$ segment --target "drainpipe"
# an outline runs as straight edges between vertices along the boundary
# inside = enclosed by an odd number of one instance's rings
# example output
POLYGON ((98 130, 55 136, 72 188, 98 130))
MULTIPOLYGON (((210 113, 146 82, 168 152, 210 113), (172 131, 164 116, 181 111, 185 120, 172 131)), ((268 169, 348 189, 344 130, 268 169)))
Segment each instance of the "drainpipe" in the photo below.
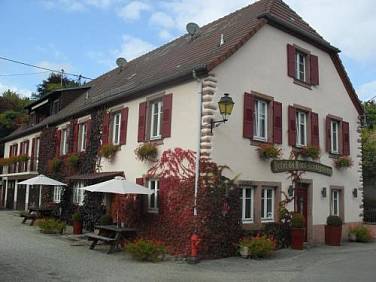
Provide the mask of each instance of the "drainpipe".
POLYGON ((193 69, 192 72, 193 77, 197 82, 197 103, 199 111, 198 115, 199 125, 198 131, 197 134, 197 142, 196 156, 195 171, 195 177, 194 198, 194 208, 193 212, 194 216, 197 216, 197 197, 199 186, 200 163, 200 154, 201 146, 200 148, 201 139, 201 135, 202 113, 202 84, 201 80, 197 75, 195 69, 193 69))

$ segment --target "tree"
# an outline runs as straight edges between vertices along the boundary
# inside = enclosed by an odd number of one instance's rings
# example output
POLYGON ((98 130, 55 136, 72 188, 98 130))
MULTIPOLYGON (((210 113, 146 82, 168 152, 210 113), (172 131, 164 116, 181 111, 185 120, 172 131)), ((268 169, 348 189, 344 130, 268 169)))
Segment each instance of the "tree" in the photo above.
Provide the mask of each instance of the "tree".
POLYGON ((368 128, 373 129, 376 124, 376 105, 374 101, 372 100, 373 101, 368 101, 363 104, 366 116, 366 120, 367 126, 368 128))
POLYGON ((51 73, 50 76, 37 86, 37 92, 32 94, 32 99, 35 100, 42 98, 43 96, 52 91, 57 89, 75 87, 80 86, 80 83, 74 80, 72 80, 66 77, 61 78, 61 74, 51 73))

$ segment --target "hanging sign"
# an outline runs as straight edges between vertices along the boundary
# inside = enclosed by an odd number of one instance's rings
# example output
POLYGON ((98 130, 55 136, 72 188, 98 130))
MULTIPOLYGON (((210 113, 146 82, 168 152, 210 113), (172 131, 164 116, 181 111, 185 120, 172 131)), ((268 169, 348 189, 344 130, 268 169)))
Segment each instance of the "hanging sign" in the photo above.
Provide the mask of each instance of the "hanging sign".
POLYGON ((273 173, 276 173, 292 171, 307 171, 321 174, 329 176, 331 176, 333 171, 332 172, 332 167, 324 165, 320 163, 310 161, 298 160, 273 160, 271 163, 271 169, 273 173))

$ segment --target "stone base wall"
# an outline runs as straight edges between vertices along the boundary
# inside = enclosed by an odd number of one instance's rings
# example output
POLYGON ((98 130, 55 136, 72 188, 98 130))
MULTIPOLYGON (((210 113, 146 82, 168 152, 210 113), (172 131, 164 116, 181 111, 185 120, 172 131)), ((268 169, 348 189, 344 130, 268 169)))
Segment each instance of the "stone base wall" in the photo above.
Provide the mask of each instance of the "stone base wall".
MULTIPOLYGON (((312 228, 311 235, 309 239, 309 242, 316 244, 321 244, 325 243, 325 225, 313 225, 312 228)), ((348 233, 349 229, 361 224, 363 224, 360 222, 355 222, 351 223, 345 223, 342 228, 342 240, 347 242, 348 238, 348 233)), ((376 226, 375 224, 373 231, 374 236, 376 236, 376 226)))

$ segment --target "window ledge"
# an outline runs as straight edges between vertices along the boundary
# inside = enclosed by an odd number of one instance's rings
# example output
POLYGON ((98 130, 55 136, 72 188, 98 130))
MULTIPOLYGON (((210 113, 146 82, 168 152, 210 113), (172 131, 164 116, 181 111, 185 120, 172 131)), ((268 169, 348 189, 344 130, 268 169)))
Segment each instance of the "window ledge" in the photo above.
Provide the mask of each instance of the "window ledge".
POLYGON ((258 146, 262 144, 272 144, 272 142, 270 142, 267 140, 251 139, 250 141, 250 145, 254 146, 258 146))
POLYGON ((329 152, 329 158, 336 159, 338 159, 341 155, 338 153, 333 153, 329 152))
POLYGON ((303 81, 296 79, 294 79, 294 84, 301 86, 310 90, 312 90, 312 89, 311 85, 303 81))
POLYGON ((159 213, 159 209, 148 209, 148 211, 147 209, 148 213, 158 214, 159 213))
POLYGON ((158 139, 151 139, 147 141, 143 142, 146 143, 148 143, 159 146, 159 145, 163 145, 164 143, 163 144, 163 139, 162 137, 158 139))

